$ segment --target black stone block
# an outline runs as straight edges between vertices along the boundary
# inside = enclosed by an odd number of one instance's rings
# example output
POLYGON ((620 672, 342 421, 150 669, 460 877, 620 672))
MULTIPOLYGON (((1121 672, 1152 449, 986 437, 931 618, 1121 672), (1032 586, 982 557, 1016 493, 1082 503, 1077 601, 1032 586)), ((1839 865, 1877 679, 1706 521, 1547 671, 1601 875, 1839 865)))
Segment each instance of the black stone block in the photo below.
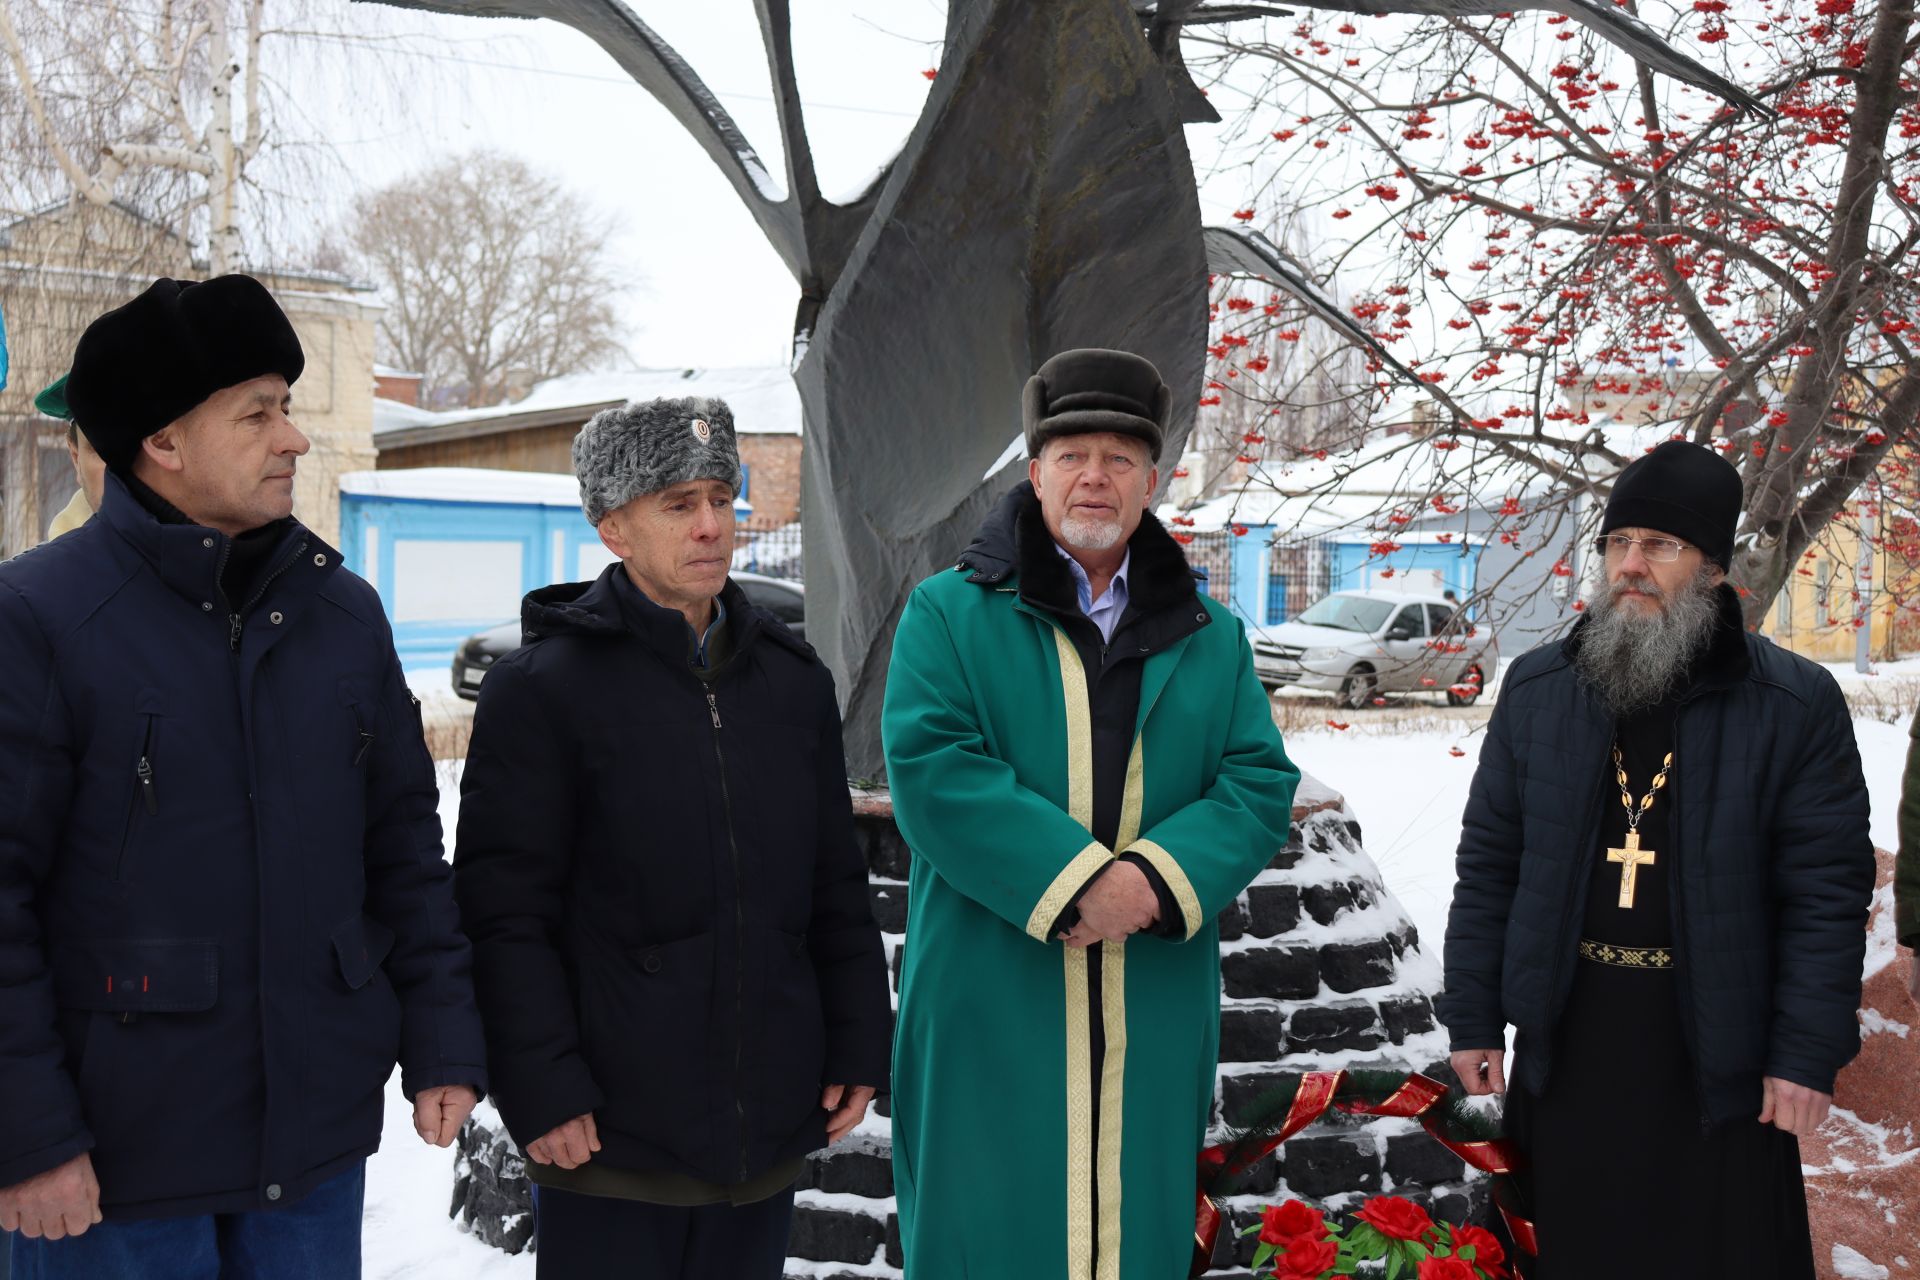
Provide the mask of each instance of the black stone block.
POLYGON ((889 1214, 886 1223, 886 1260, 889 1265, 897 1269, 904 1267, 904 1252, 897 1214, 889 1214))
POLYGON ((890 974, 893 989, 897 995, 900 988, 900 978, 904 944, 894 944, 890 962, 890 974))
POLYGON ((1219 1048, 1219 1060, 1223 1062, 1270 1062, 1281 1057, 1286 1017, 1277 1010, 1262 1008, 1238 1008, 1229 1006, 1222 1009, 1219 1048))
POLYGON ((1437 1218, 1456 1225, 1468 1222, 1475 1210, 1470 1196, 1457 1191, 1436 1192, 1433 1198, 1433 1214, 1437 1218))
POLYGON ((879 878, 903 881, 908 880, 911 863, 911 854, 897 827, 889 820, 879 818, 856 816, 855 823, 857 836, 871 873, 879 878))
POLYGON ((1302 1053, 1331 1052, 1341 1050, 1369 1050, 1379 1046, 1387 1039, 1378 1014, 1370 1004, 1356 1003, 1340 1005, 1317 1005, 1294 1010, 1287 1029, 1288 1051, 1302 1053))
POLYGON ((788 1256, 823 1262, 870 1263, 885 1241, 887 1227, 879 1218, 853 1212, 798 1206, 794 1212, 788 1246, 788 1256))
POLYGON ((1381 1166, 1371 1137, 1324 1136, 1320 1137, 1296 1137, 1281 1147, 1282 1173, 1290 1189, 1300 1196, 1319 1199, 1343 1192, 1378 1193, 1381 1187, 1381 1166))
POLYGON ((1228 997, 1238 999, 1254 998, 1307 999, 1318 993, 1320 981, 1319 960, 1313 949, 1304 947, 1265 947, 1236 952, 1222 958, 1223 986, 1228 997))
POLYGON ((1280 1174, 1278 1154, 1269 1154, 1254 1163, 1234 1184, 1234 1194, 1271 1195, 1277 1190, 1280 1174))
POLYGON ((1410 1035, 1422 1033, 1432 1029, 1435 1023, 1430 999, 1426 995, 1384 999, 1379 1006, 1380 1015, 1389 1037, 1396 1044, 1400 1044, 1410 1035))
POLYGON ((1248 922, 1247 911, 1241 901, 1236 899, 1221 912, 1218 918, 1219 937, 1221 941, 1235 941, 1245 934, 1248 922))
POLYGON ((1357 820, 1348 820, 1344 825, 1348 835, 1356 847, 1364 847, 1361 825, 1357 820))
POLYGON ((1236 1127, 1246 1125, 1255 1117, 1256 1108, 1263 1098, 1278 1085, 1282 1077, 1277 1074, 1250 1073, 1223 1077, 1221 1082, 1222 1118, 1226 1124, 1236 1127))
POLYGON ((1360 943, 1334 943, 1321 948, 1319 955, 1320 974, 1331 989, 1345 993, 1388 984, 1394 980, 1394 960, 1392 950, 1384 940, 1360 943))
POLYGON ((1354 908, 1355 902, 1351 886, 1345 883, 1307 886, 1302 895, 1302 903, 1308 915, 1317 923, 1324 926, 1331 924, 1338 915, 1354 908))
POLYGON ((1287 870, 1296 866, 1304 856, 1305 844, 1300 826, 1296 823, 1291 829, 1288 841, 1273 857, 1268 864, 1271 869, 1287 870))
POLYGON ((1301 889, 1294 885, 1254 885, 1247 890, 1248 913, 1248 931, 1258 937, 1274 937, 1292 930, 1299 922, 1301 906, 1301 889))
POLYGON ((817 1189, 827 1192, 852 1194, 872 1199, 882 1199, 893 1195, 892 1167, 889 1157, 867 1151, 848 1151, 840 1153, 829 1151, 816 1156, 809 1163, 815 1174, 817 1189))
POLYGON ((1388 1139, 1385 1160, 1385 1172, 1401 1187, 1411 1186, 1428 1187, 1460 1181, 1465 1175, 1465 1163, 1424 1132, 1395 1135, 1388 1139))
POLYGON ((900 882, 875 880, 869 884, 871 906, 876 924, 883 933, 904 934, 907 924, 907 886, 900 882))

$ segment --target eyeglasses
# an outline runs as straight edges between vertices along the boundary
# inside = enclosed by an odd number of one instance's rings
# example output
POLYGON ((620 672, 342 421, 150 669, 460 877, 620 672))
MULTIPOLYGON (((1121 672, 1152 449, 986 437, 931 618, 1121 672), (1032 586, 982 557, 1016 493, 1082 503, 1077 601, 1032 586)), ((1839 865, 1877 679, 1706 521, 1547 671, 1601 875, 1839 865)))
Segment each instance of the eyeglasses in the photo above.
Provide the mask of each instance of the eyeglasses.
POLYGON ((1655 563, 1672 563, 1691 545, 1671 538, 1655 537, 1637 539, 1618 534, 1600 536, 1595 543, 1595 549, 1608 559, 1624 559, 1630 548, 1638 546, 1646 560, 1655 563))

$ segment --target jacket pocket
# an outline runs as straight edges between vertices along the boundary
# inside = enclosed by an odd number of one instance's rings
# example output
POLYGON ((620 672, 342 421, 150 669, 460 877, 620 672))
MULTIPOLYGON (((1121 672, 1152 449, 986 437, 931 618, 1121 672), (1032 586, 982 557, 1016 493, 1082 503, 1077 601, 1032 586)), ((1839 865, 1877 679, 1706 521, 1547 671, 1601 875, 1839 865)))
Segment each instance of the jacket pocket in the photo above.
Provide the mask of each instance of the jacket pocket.
POLYGON ((716 1067, 727 1060, 714 1036, 714 939, 709 933, 660 944, 598 945, 582 955, 579 971, 582 1048, 594 1079, 605 1095, 603 1123, 673 1154, 697 1169, 712 1160, 717 1118, 732 1075, 716 1073, 716 1067))
POLYGON ((52 949, 51 959, 56 1003, 65 1008, 125 1014, 204 1011, 213 1007, 218 993, 219 948, 213 940, 104 940, 62 944, 52 949))
POLYGON ((351 765, 356 768, 362 767, 377 742, 378 726, 377 703, 357 679, 349 677, 341 680, 338 686, 339 700, 347 715, 350 732, 348 740, 348 757, 351 765))
POLYGON ((163 716, 161 703, 157 691, 146 689, 137 694, 135 705, 138 744, 130 765, 129 779, 130 790, 122 836, 113 867, 113 879, 118 882, 126 878, 130 865, 129 856, 143 821, 150 822, 158 817, 160 786, 155 760, 159 750, 159 727, 163 716))
POLYGON ((350 990, 357 990, 363 987, 378 973, 395 940, 394 931, 369 916, 361 914, 335 928, 330 939, 336 954, 341 976, 350 990))
POLYGON ((818 1105, 822 1086, 827 1083, 858 1084, 862 1081, 822 1081, 826 1051, 824 1010, 806 936, 768 928, 764 933, 764 1000, 751 1041, 764 1056, 760 1073, 763 1136, 782 1143, 808 1125, 817 1125, 824 1114, 818 1105))

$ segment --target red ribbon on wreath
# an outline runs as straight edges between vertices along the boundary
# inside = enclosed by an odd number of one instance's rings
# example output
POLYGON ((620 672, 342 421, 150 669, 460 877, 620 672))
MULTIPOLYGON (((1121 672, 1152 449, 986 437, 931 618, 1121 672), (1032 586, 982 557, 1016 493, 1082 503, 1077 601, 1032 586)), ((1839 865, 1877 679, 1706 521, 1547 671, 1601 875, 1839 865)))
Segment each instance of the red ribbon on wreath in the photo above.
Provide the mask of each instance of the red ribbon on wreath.
MULTIPOLYGON (((1460 1142, 1441 1134, 1436 1106, 1449 1094, 1448 1086, 1419 1072, 1410 1073, 1398 1089, 1377 1105, 1357 1099, 1335 1099, 1347 1076, 1345 1070, 1304 1073, 1287 1114, 1278 1129, 1227 1168, 1228 1148, 1221 1144, 1203 1150, 1198 1158, 1202 1189, 1218 1173, 1240 1174, 1326 1113, 1330 1107, 1349 1114, 1416 1119, 1433 1139, 1473 1168, 1491 1175, 1511 1175, 1522 1161, 1513 1143, 1505 1138, 1460 1142)), ((1222 1220, 1221 1208, 1202 1190, 1197 1194, 1194 1261, 1190 1276, 1200 1277, 1210 1265, 1222 1220)), ((1536 1226, 1496 1193, 1495 1201, 1517 1247, 1531 1255, 1538 1255, 1536 1226)))

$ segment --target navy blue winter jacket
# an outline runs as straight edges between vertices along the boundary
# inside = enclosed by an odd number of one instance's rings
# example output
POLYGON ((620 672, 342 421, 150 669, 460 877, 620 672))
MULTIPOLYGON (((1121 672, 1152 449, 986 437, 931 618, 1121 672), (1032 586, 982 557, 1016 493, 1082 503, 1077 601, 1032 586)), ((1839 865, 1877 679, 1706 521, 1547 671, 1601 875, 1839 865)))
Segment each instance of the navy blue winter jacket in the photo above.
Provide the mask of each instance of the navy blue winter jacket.
MULTIPOLYGON (((1732 590, 1721 588, 1721 622, 1702 674, 1678 709, 1668 829, 1657 849, 1675 868, 1670 895, 1681 1005, 1703 1123, 1759 1114, 1764 1075, 1831 1093, 1836 1074, 1859 1050, 1857 1021, 1869 902, 1875 880, 1866 791, 1848 709, 1836 683, 1822 668, 1743 630, 1732 590)), ((1514 1081, 1538 1095, 1551 1071, 1552 1031, 1568 997, 1610 768, 1613 723, 1570 665, 1578 627, 1568 639, 1519 657, 1504 678, 1467 802, 1445 945, 1445 993, 1435 1006, 1456 1050, 1502 1047, 1507 1023, 1517 1028, 1514 1081)))
POLYGON ((648 602, 614 563, 594 583, 556 585, 529 595, 522 611, 528 643, 492 667, 483 683, 464 777, 455 880, 464 921, 475 945, 476 978, 502 1118, 523 1147, 565 1121, 592 1111, 602 1146, 595 1163, 737 1184, 825 1143, 822 1085, 886 1085, 892 1039, 886 968, 854 829, 832 676, 810 649, 729 583, 724 594, 730 652, 704 681, 688 665, 689 629, 681 613, 648 602))
POLYGON ((385 1084, 398 1058, 408 1093, 437 1084, 484 1084, 482 1039, 440 838, 434 773, 376 593, 313 533, 290 521, 236 634, 218 581, 229 539, 192 523, 160 523, 111 475, 99 515, 76 531, 0 565, 0 1168, 6 1186, 90 1150, 108 1218, 252 1210, 284 1205, 378 1147, 385 1084))

